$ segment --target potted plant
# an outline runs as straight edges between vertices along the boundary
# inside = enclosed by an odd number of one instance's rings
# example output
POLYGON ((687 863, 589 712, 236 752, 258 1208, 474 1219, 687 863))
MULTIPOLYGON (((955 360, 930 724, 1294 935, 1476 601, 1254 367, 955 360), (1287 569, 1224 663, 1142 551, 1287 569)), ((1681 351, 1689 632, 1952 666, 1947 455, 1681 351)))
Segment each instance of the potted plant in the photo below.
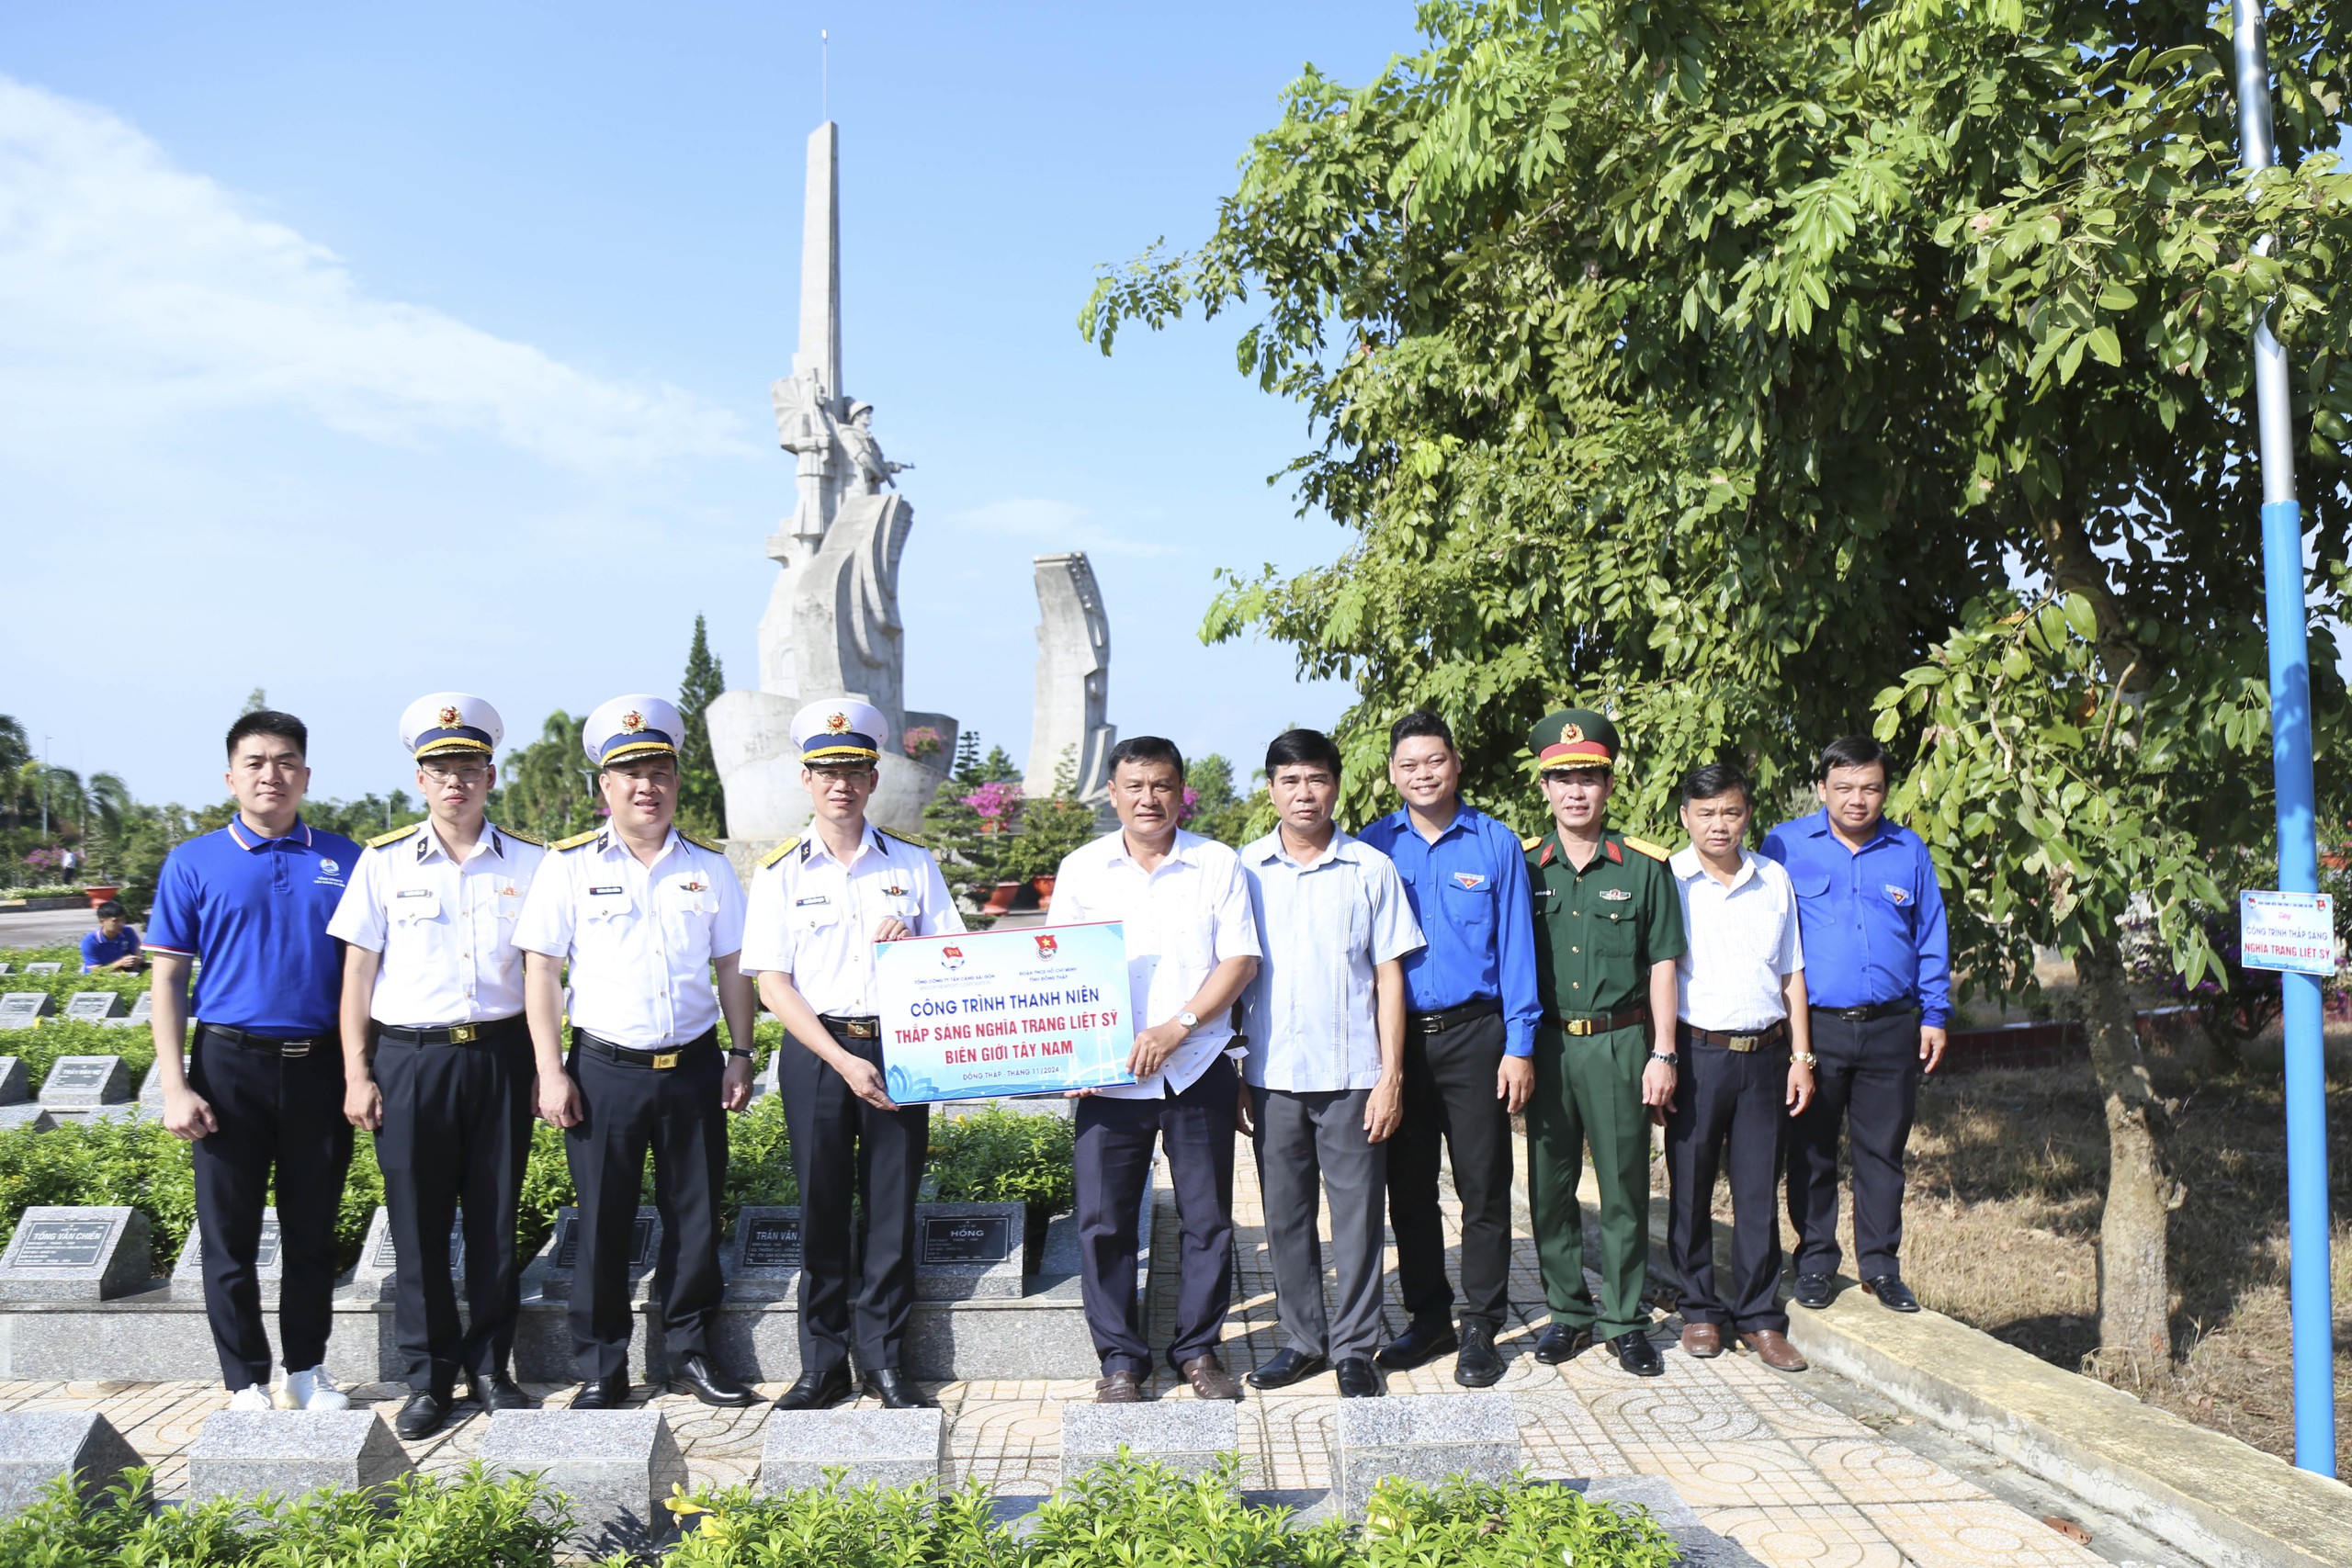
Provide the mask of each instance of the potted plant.
POLYGON ((1034 888, 1041 899, 1050 899, 1058 865, 1067 855, 1097 836, 1095 811, 1082 802, 1063 794, 1027 802, 1022 814, 1020 832, 1006 852, 1005 873, 1034 888))

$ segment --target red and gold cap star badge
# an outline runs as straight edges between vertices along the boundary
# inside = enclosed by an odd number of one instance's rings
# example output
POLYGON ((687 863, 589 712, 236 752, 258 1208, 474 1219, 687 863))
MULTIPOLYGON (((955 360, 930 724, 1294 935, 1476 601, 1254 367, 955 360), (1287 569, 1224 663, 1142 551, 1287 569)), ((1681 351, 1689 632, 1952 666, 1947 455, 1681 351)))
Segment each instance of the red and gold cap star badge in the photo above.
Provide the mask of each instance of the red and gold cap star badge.
POLYGON ((838 734, 845 732, 850 728, 850 720, 844 713, 834 712, 826 719, 826 728, 829 733, 838 734))
POLYGON ((620 722, 624 732, 634 733, 642 730, 645 727, 645 720, 639 712, 632 710, 621 716, 620 722))
POLYGON ((459 710, 454 705, 445 705, 439 710, 438 718, 441 725, 446 728, 453 728, 458 725, 460 717, 459 710))

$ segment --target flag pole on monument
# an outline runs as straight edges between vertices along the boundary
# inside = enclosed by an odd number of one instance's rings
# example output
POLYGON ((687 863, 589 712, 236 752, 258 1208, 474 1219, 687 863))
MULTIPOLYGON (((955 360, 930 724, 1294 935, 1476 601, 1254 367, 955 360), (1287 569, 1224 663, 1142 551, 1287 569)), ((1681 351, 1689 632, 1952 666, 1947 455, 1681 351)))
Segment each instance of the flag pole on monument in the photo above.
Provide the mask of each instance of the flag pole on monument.
MULTIPOLYGON (((2261 509, 2280 891, 2308 894, 2318 892, 2312 726, 2301 513, 2295 488, 2290 392, 2285 358, 2265 310, 2257 310, 2253 331, 2260 474, 2265 502, 2261 509)), ((2335 1475, 2333 1343, 2323 1029, 2319 976, 2283 971, 2283 1061, 2288 1155, 2294 1405, 2297 1466, 2324 1475, 2335 1475)), ((2253 174, 2274 164, 2269 73, 2261 0, 2233 0, 2235 67, 2244 169, 2253 174)))

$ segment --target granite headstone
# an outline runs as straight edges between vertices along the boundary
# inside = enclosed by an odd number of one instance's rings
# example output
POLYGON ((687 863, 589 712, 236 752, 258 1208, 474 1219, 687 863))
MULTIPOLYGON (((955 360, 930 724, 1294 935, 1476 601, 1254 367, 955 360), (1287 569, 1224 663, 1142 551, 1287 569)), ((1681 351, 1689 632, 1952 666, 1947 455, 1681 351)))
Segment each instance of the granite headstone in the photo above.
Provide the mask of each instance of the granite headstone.
POLYGON ((52 1015, 56 1011, 53 998, 47 992, 13 992, 0 995, 0 1029, 16 1029, 34 1026, 42 1018, 52 1015))
POLYGON ((46 1108, 35 1103, 0 1104, 0 1132, 18 1132, 43 1133, 54 1130, 57 1124, 54 1115, 46 1108))
POLYGON ((844 1484, 896 1487, 924 1482, 938 1484, 949 1452, 944 1413, 938 1408, 774 1411, 765 1421, 759 1477, 760 1491, 767 1495, 823 1485, 827 1470, 842 1470, 844 1484))
POLYGON ((113 1018, 124 1010, 124 1004, 119 995, 110 990, 75 992, 69 999, 62 1017, 74 1021, 98 1022, 113 1018))
POLYGON ((77 1055, 59 1057, 51 1066, 38 1096, 40 1104, 53 1111, 83 1111, 130 1101, 133 1091, 129 1070, 119 1055, 77 1055))
MULTIPOLYGON (((544 1300, 568 1300, 578 1248, 577 1209, 568 1206, 559 1210, 556 1225, 544 1247, 525 1270, 522 1292, 526 1298, 536 1293, 544 1300)), ((639 1207, 632 1232, 628 1277, 641 1298, 660 1254, 662 1228, 658 1211, 652 1204, 639 1207)))
POLYGON ((0 1056, 0 1106, 22 1104, 29 1098, 29 1075, 21 1058, 13 1055, 0 1056))
POLYGON ((1434 1486, 1456 1475, 1487 1482, 1506 1482, 1520 1466, 1520 1443, 1516 1416, 1510 1395, 1498 1391, 1340 1400, 1329 1433, 1332 1500, 1335 1511, 1346 1518, 1360 1518, 1379 1480, 1393 1475, 1434 1486))
POLYGON ((383 1487, 413 1471, 412 1461, 382 1418, 370 1409, 335 1411, 220 1412, 206 1419, 187 1454, 188 1495, 193 1503, 221 1495, 254 1499, 266 1495, 294 1499, 324 1486, 342 1491, 368 1491, 383 1487))
POLYGON ((0 1259, 0 1301, 93 1301, 111 1299, 146 1287, 153 1275, 147 1215, 128 1206, 78 1207, 40 1205, 26 1208, 0 1259))
POLYGON ((122 1472, 144 1462, 103 1415, 96 1411, 51 1411, 11 1410, 0 1413, 0 1517, 15 1516, 40 1498, 58 1475, 73 1475, 76 1491, 86 1500, 93 1500, 120 1479, 122 1472))
MULTIPOLYGON (((358 1299, 388 1299, 393 1288, 399 1255, 388 1208, 379 1205, 375 1211, 369 1230, 354 1269, 352 1282, 358 1299)), ((455 1216, 448 1238, 450 1273, 454 1281, 464 1280, 463 1216, 461 1209, 455 1216)))
POLYGON ((53 976, 60 974, 62 966, 58 961, 30 962, 25 965, 24 974, 28 976, 53 976))
POLYGON ((1210 1472, 1224 1456, 1238 1451, 1238 1407, 1230 1402, 1185 1400, 1125 1404, 1064 1404, 1061 1407, 1060 1483, 1065 1488, 1092 1468, 1114 1460, 1122 1447, 1186 1477, 1210 1472))
MULTIPOLYGON (((282 1280, 281 1232, 276 1209, 265 1208, 256 1251, 254 1273, 265 1295, 274 1295, 282 1280)), ((192 1222, 171 1276, 171 1287, 175 1298, 201 1300, 203 1286, 201 1221, 192 1222)))
POLYGON ((600 1559, 617 1552, 643 1552, 658 1545, 673 1526, 662 1501, 688 1479, 684 1458, 662 1414, 652 1409, 584 1411, 545 1409, 497 1411, 492 1415, 479 1457, 492 1471, 538 1472, 547 1486, 567 1497, 575 1523, 569 1543, 576 1552, 600 1559))
POLYGON ((797 1207, 750 1206, 742 1209, 721 1250, 722 1275, 727 1280, 731 1300, 782 1299, 793 1293, 802 1265, 800 1212, 797 1207))
POLYGON ((1018 1297, 1022 1292, 1027 1208, 1022 1203, 918 1203, 916 1213, 917 1297, 926 1300, 1018 1297))

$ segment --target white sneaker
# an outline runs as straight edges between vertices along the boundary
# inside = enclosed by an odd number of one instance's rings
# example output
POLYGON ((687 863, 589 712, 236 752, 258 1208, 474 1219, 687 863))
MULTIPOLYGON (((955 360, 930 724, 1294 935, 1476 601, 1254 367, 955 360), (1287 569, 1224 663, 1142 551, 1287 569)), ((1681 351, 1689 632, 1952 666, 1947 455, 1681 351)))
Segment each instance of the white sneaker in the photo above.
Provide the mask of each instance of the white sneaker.
POLYGON ((331 1411, 348 1409, 351 1403, 349 1396, 336 1386, 330 1374, 322 1366, 311 1370, 288 1371, 286 1382, 286 1393, 290 1407, 300 1410, 331 1411))
POLYGON ((275 1407, 268 1387, 254 1383, 237 1391, 231 1397, 227 1408, 230 1412, 249 1413, 272 1411, 275 1407))

